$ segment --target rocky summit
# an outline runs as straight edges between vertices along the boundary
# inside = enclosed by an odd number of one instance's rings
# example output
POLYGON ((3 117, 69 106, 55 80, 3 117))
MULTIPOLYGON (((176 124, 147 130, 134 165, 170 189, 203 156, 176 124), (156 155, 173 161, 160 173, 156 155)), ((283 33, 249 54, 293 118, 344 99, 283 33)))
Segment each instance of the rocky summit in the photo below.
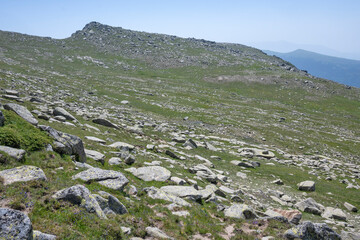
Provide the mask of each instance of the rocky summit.
POLYGON ((267 55, 260 50, 242 45, 134 31, 91 22, 68 38, 57 39, 0 31, 0 239, 264 239, 360 239, 360 127, 360 90, 315 77, 279 58, 267 55))

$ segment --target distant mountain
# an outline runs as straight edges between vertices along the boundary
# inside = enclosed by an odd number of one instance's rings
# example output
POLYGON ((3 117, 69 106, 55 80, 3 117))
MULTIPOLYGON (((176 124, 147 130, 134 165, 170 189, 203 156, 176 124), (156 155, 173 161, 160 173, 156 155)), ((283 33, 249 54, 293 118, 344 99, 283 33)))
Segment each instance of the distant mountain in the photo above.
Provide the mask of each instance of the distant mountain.
POLYGON ((357 87, 360 87, 360 61, 341 58, 324 55, 300 49, 295 51, 287 53, 282 53, 265 50, 263 51, 269 55, 274 55, 279 57, 291 63, 300 69, 307 70, 311 74, 323 78, 329 79, 344 84, 357 87))

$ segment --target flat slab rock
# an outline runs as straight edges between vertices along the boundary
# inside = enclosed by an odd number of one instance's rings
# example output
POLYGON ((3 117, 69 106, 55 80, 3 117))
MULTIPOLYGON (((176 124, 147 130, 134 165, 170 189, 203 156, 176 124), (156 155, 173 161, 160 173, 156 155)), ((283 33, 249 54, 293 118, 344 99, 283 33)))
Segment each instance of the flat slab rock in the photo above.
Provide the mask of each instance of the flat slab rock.
POLYGON ((109 188, 122 191, 125 186, 129 183, 129 181, 121 172, 110 170, 105 170, 98 168, 90 168, 86 170, 77 174, 72 177, 73 180, 78 179, 80 179, 86 182, 95 181, 96 181, 100 184, 109 188))
POLYGON ((106 144, 106 141, 102 139, 96 137, 90 136, 85 136, 85 139, 92 141, 97 142, 101 144, 106 144))
POLYGON ((13 103, 8 103, 4 105, 4 107, 6 110, 10 110, 14 112, 22 118, 33 125, 37 125, 38 123, 37 119, 36 119, 26 107, 13 103))
POLYGON ((315 182, 313 181, 304 181, 298 184, 298 189, 304 191, 315 191, 315 182))
POLYGON ((4 146, 0 146, 0 151, 5 152, 7 154, 11 157, 19 161, 22 161, 26 153, 26 151, 22 149, 18 149, 10 147, 4 146))
POLYGON ((191 186, 164 186, 159 189, 165 192, 181 198, 189 198, 193 200, 196 200, 201 199, 202 195, 200 192, 193 187, 191 186))
POLYGON ((18 167, 1 171, 0 170, 0 175, 4 180, 4 185, 8 185, 17 182, 25 182, 35 180, 47 180, 47 179, 43 170, 38 167, 26 165, 25 165, 18 167))
POLYGON ((168 180, 171 176, 171 172, 165 168, 160 166, 147 166, 149 167, 131 168, 125 169, 125 171, 131 172, 133 175, 145 181, 158 181, 162 182, 168 180))
POLYGON ((31 222, 28 216, 21 212, 16 210, 4 208, 0 208, 0 239, 4 239, 23 240, 32 240, 33 238, 33 231, 31 222))

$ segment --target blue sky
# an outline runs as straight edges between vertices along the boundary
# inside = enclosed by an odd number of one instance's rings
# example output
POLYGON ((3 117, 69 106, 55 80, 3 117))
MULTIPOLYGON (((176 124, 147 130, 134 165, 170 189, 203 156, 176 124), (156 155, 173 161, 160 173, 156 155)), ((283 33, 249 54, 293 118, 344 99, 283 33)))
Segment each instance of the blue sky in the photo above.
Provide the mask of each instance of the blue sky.
POLYGON ((224 42, 240 43, 277 51, 290 51, 300 47, 309 50, 348 57, 360 58, 360 0, 304 0, 300 1, 282 0, 186 0, 129 0, 125 1, 106 0, 100 1, 82 0, 0 0, 0 30, 20 32, 35 35, 59 38, 69 37, 75 31, 83 28, 85 24, 91 21, 96 21, 113 26, 120 26, 128 29, 169 34, 184 37, 192 37, 224 42))

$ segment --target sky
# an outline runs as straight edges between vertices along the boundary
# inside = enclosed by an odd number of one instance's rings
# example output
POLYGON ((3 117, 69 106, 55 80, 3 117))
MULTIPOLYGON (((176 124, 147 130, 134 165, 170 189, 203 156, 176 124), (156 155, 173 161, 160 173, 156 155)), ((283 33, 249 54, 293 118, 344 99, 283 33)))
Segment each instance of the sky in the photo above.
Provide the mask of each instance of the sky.
POLYGON ((55 38, 66 38, 76 31, 81 29, 88 23, 92 21, 133 30, 174 35, 182 37, 192 37, 221 42, 227 42, 244 44, 264 49, 282 52, 289 52, 299 48, 335 56, 351 58, 360 60, 360 0, 303 0, 299 1, 291 0, 125 0, 105 0, 99 1, 87 0, 0 0, 0 30, 17 32, 40 36, 47 36, 55 38))

